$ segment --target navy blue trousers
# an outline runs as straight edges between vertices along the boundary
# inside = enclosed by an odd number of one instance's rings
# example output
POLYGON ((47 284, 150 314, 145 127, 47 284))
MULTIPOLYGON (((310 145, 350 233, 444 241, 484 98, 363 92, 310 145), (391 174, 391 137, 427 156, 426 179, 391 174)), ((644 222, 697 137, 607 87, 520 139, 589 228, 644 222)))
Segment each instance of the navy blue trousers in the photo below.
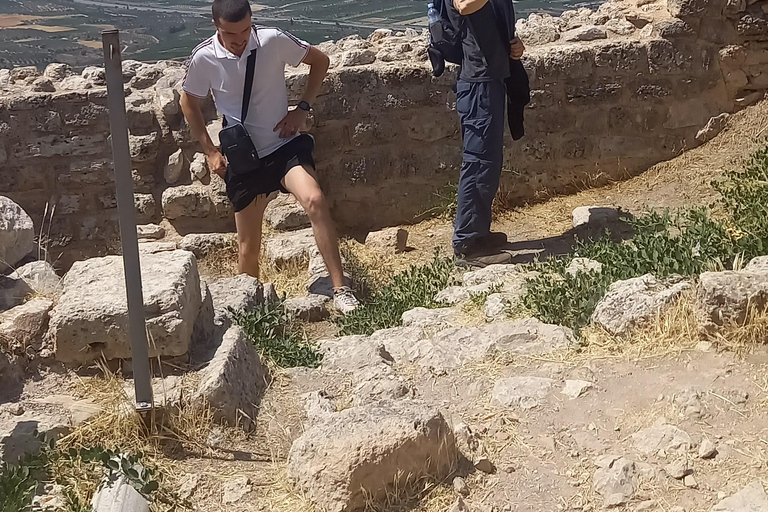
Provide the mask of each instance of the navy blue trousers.
POLYGON ((460 80, 457 83, 457 100, 456 107, 460 118, 463 142, 463 162, 459 179, 456 217, 454 223, 453 247, 456 254, 464 254, 478 238, 485 236, 490 232, 492 202, 499 188, 503 159, 503 143, 505 122, 506 92, 504 81, 476 82, 468 82, 460 80))

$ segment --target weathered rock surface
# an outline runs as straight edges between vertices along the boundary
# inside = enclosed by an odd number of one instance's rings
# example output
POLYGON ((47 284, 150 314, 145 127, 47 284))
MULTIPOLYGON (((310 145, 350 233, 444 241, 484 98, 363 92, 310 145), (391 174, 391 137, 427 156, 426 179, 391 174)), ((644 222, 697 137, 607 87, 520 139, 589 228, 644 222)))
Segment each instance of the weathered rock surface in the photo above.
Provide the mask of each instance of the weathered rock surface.
POLYGON ((8 310, 23 303, 26 298, 35 291, 22 279, 17 279, 10 276, 6 276, 0 275, 0 311, 8 310))
POLYGON ((150 506, 146 499, 127 481, 126 477, 122 476, 113 482, 103 484, 99 491, 95 494, 92 500, 91 506, 94 512, 150 512, 150 506))
POLYGON ((606 460, 607 463, 597 469, 593 478, 593 486, 596 492, 603 497, 605 507, 613 507, 621 505, 631 500, 639 485, 638 472, 635 462, 621 457, 609 457, 610 461, 606 460))
POLYGON ((721 501, 721 502, 712 507, 711 512, 768 512, 768 497, 761 482, 756 480, 745 487, 740 491, 734 495, 721 501))
POLYGON ((573 332, 566 328, 545 324, 535 319, 532 318, 518 321, 493 323, 482 327, 448 328, 440 331, 431 336, 424 336, 421 329, 412 327, 376 332, 371 338, 381 341, 397 361, 414 363, 420 366, 443 370, 453 369, 469 363, 479 361, 486 357, 502 353, 543 354, 565 349, 576 343, 573 332))
POLYGON ((34 225, 29 215, 17 204, 5 196, 0 196, 0 273, 13 268, 23 258, 35 249, 34 237, 35 237, 34 225))
POLYGON ((214 410, 216 417, 234 426, 250 427, 257 416, 258 406, 268 383, 269 375, 250 339, 240 327, 232 326, 225 332, 221 343, 210 363, 200 374, 200 383, 194 399, 204 401, 214 410))
POLYGON ((35 261, 26 264, 20 267, 10 274, 10 278, 22 279, 35 293, 50 296, 55 296, 60 292, 61 286, 61 280, 55 271, 52 265, 44 261, 35 261))
POLYGON ((308 228, 292 232, 279 234, 266 241, 265 246, 265 253, 268 259, 279 267, 283 267, 293 265, 303 265, 307 263, 311 255, 317 250, 312 229, 308 228))
POLYGON ((542 400, 549 394, 554 382, 552 379, 539 377, 512 377, 499 380, 495 383, 492 394, 492 403, 505 407, 519 407, 522 409, 531 409, 540 405, 542 400))
MULTIPOLYGON (((60 362, 83 363, 103 356, 108 359, 131 359, 131 347, 128 332, 128 313, 122 257, 108 256, 75 263, 62 281, 63 291, 61 297, 51 313, 48 337, 55 343, 56 357, 60 362)), ((150 343, 149 356, 178 356, 186 354, 201 303, 200 281, 194 256, 185 250, 141 255, 145 313, 150 343)))
POLYGON ((184 236, 181 240, 178 245, 180 249, 192 252, 198 258, 203 258, 214 252, 227 250, 236 251, 237 243, 236 233, 193 233, 184 236))
POLYGON ((405 327, 416 327, 424 329, 428 328, 433 329, 439 329, 451 327, 453 322, 460 316, 459 310, 452 308, 442 308, 432 309, 417 307, 402 314, 402 325, 405 327))
POLYGON ((157 224, 148 224, 144 225, 137 225, 137 235, 139 239, 146 239, 155 240, 163 238, 165 235, 165 229, 157 224))
POLYGON ((211 295, 215 314, 215 322, 220 325, 231 320, 228 310, 232 308, 236 313, 252 311, 257 305, 264 303, 264 293, 263 286, 260 281, 246 274, 242 274, 229 278, 224 278, 207 285, 211 295))
POLYGON ((39 348, 41 344, 43 335, 48 325, 48 314, 53 306, 53 302, 47 298, 36 297, 23 304, 4 312, 0 313, 0 340, 8 344, 17 351, 24 352, 28 347, 39 348))
POLYGON ((691 440, 689 435, 684 431, 672 425, 664 424, 666 425, 658 425, 643 429, 632 435, 633 442, 636 449, 643 454, 655 454, 661 451, 668 453, 676 451, 687 451, 691 445, 691 440))
POLYGON ((743 323, 752 308, 757 311, 763 311, 768 303, 768 270, 761 270, 762 260, 758 260, 750 263, 745 271, 706 272, 700 275, 697 291, 699 305, 709 321, 719 326, 730 323, 743 323))
POLYGON ((311 294, 304 297, 289 298, 284 303, 285 312, 295 318, 310 322, 316 322, 326 319, 330 314, 327 305, 331 300, 328 296, 311 294))
POLYGON ((403 400, 399 401, 383 401, 376 404, 348 409, 332 415, 328 420, 310 427, 292 446, 288 461, 288 475, 312 502, 330 512, 352 512, 364 509, 367 501, 379 503, 396 487, 400 489, 426 475, 443 479, 454 469, 458 456, 453 433, 445 420, 438 410, 417 401, 403 400))
POLYGON ((587 381, 577 380, 566 380, 563 388, 561 392, 568 397, 573 400, 578 398, 594 387, 592 383, 587 381))
POLYGON ((401 228, 393 227, 378 231, 368 233, 365 240, 365 245, 372 247, 388 252, 400 253, 405 251, 407 247, 407 243, 409 234, 407 230, 401 228))
POLYGON ((627 333, 633 328, 641 326, 671 305, 685 291, 690 288, 690 284, 686 282, 681 282, 668 287, 658 281, 654 276, 648 274, 640 277, 613 283, 606 294, 596 307, 592 317, 593 323, 614 335, 627 333))
POLYGON ((277 198, 270 202, 265 211, 264 218, 274 229, 281 231, 288 231, 306 228, 310 226, 310 221, 308 216, 303 208, 293 196, 289 194, 280 194, 277 198))

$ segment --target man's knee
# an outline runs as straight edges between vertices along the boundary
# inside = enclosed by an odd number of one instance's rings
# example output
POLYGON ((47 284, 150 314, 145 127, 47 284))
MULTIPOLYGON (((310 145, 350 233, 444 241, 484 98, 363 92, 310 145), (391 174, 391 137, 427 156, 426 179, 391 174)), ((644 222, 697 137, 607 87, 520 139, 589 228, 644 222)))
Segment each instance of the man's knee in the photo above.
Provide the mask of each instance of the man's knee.
POLYGON ((320 189, 316 189, 309 193, 304 198, 304 202, 303 206, 308 216, 312 219, 322 215, 327 209, 327 203, 324 195, 320 189))

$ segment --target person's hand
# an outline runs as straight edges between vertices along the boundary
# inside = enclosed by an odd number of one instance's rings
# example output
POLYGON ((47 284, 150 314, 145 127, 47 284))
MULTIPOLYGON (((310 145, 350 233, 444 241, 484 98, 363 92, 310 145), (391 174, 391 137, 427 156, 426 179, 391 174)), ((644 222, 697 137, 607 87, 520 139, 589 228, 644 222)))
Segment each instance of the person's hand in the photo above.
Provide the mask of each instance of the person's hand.
POLYGON ((226 173, 227 161, 223 154, 217 150, 207 154, 206 157, 208 165, 210 171, 218 175, 223 179, 226 173))
POLYGON ((522 41, 517 37, 516 37, 510 41, 511 50, 510 51, 510 57, 515 60, 520 60, 525 52, 525 47, 522 41))
POLYGON ((306 121, 309 112, 296 108, 286 115, 274 129, 275 132, 279 132, 280 139, 290 137, 296 134, 306 121))

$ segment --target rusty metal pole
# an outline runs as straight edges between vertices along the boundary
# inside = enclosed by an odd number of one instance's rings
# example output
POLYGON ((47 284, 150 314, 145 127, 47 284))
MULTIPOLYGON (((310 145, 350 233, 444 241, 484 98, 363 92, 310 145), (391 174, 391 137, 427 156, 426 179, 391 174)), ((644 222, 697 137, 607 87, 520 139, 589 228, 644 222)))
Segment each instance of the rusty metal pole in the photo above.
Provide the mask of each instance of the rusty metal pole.
POLYGON ((102 33, 108 96, 108 102, 116 191, 129 316, 129 333, 132 349, 132 360, 135 388, 136 410, 142 412, 153 409, 153 401, 149 360, 137 232, 137 219, 134 200, 134 189, 127 124, 120 43, 118 30, 109 30, 102 33))

